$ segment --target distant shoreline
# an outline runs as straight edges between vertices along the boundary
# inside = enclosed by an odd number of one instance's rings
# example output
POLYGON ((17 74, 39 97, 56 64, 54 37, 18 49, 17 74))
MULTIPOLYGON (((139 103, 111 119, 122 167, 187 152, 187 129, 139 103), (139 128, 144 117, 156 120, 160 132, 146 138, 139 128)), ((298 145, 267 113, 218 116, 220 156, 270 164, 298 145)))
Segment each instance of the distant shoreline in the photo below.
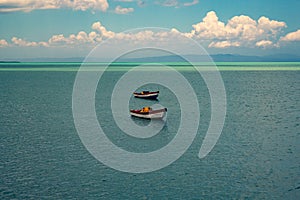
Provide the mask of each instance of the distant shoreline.
POLYGON ((94 62, 99 62, 97 63, 106 62, 110 62, 112 59, 116 62, 130 63, 134 62, 139 63, 154 63, 177 62, 221 62, 300 62, 300 55, 282 54, 278 54, 262 56, 250 56, 235 54, 213 54, 211 55, 171 55, 161 56, 141 57, 133 58, 123 57, 116 60, 111 58, 95 58, 89 57, 86 61, 86 57, 79 57, 57 58, 49 58, 45 57, 41 58, 23 58, 5 59, 1 59, 0 63, 13 63, 28 62, 49 63, 53 62, 54 63, 58 62, 67 63, 71 63, 94 62))
POLYGON ((0 63, 22 63, 19 61, 0 61, 0 63))
POLYGON ((54 65, 58 66, 62 65, 69 65, 69 66, 86 64, 89 65, 94 66, 99 65, 104 66, 108 65, 115 66, 122 66, 127 67, 125 66, 144 65, 150 65, 157 66, 161 65, 178 66, 192 66, 190 65, 198 66, 196 65, 203 66, 208 66, 212 65, 223 66, 237 66, 241 65, 243 66, 268 65, 272 64, 281 65, 293 65, 295 64, 300 65, 300 61, 223 61, 201 62, 166 62, 162 61, 152 62, 112 62, 113 63, 105 62, 66 62, 68 61, 63 62, 59 61, 60 62, 51 61, 53 62, 45 61, 26 62, 14 61, 0 61, 0 65, 5 66, 5 64, 9 64, 6 66, 10 66, 10 64, 13 66, 25 66, 30 65, 32 66, 49 65, 49 66, 54 65))

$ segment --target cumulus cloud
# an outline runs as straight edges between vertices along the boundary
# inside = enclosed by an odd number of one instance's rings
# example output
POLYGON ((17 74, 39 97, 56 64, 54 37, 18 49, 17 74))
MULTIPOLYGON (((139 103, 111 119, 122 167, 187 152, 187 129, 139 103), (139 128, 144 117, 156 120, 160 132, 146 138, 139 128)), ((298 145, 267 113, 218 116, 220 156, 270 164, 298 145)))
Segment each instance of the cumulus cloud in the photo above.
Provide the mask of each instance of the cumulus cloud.
MULTIPOLYGON (((85 45, 89 47, 93 46, 97 43, 110 38, 114 38, 117 40, 123 40, 135 43, 157 41, 166 44, 176 41, 178 35, 182 36, 182 35, 199 41, 203 44, 207 44, 207 48, 219 48, 242 47, 249 47, 253 48, 258 47, 262 48, 273 47, 278 47, 279 45, 278 41, 281 31, 286 25, 284 22, 276 21, 263 16, 256 20, 244 15, 234 16, 225 23, 220 20, 214 11, 212 11, 207 13, 203 20, 196 24, 192 25, 192 30, 189 32, 181 32, 174 28, 170 30, 157 32, 150 30, 142 30, 131 33, 122 32, 120 33, 109 30, 99 21, 92 24, 90 31, 81 31, 66 36, 62 34, 57 34, 52 36, 46 41, 36 42, 14 37, 8 42, 5 40, 0 40, 0 47, 13 46, 23 46, 28 47, 41 46, 45 47, 60 46, 66 46, 70 47, 78 45, 82 46, 85 45)), ((295 32, 290 33, 285 36, 280 38, 280 41, 300 41, 300 29, 295 32)), ((180 40, 179 36, 176 44, 180 44, 180 40)))
POLYGON ((8 46, 8 42, 6 40, 2 39, 0 41, 0 47, 7 47, 8 46))
POLYGON ((222 48, 235 47, 239 47, 241 45, 240 42, 223 41, 222 41, 217 41, 219 42, 211 42, 208 47, 211 48, 211 47, 218 48, 222 48))
POLYGON ((294 32, 289 33, 283 37, 280 38, 280 41, 300 41, 300 29, 294 32))
POLYGON ((88 33, 84 31, 80 31, 76 34, 70 34, 69 36, 65 36, 62 34, 53 35, 48 41, 48 45, 52 46, 75 45, 92 45, 98 42, 100 42, 106 39, 111 38, 115 36, 115 32, 109 31, 99 22, 94 22, 91 27, 92 31, 88 33))
MULTIPOLYGON (((115 37, 116 34, 121 34, 119 33, 115 33, 111 31, 109 31, 99 22, 94 22, 91 27, 92 31, 90 32, 80 31, 76 34, 71 34, 67 36, 63 34, 57 34, 52 36, 46 41, 34 42, 36 41, 28 41, 24 39, 16 37, 12 37, 11 42, 11 46, 28 47, 49 47, 66 46, 70 47, 78 45, 85 45, 90 46, 109 38, 115 37)), ((0 48, 5 47, 10 45, 6 40, 2 39, 0 41, 0 48)))
POLYGON ((134 33, 117 33, 115 37, 116 39, 121 40, 126 40, 135 42, 143 40, 152 40, 152 39, 154 36, 154 32, 149 30, 144 30, 134 33))
POLYGON ((269 38, 276 38, 281 29, 286 27, 285 22, 275 21, 263 16, 256 21, 248 16, 243 15, 237 16, 232 17, 226 24, 220 20, 214 11, 210 11, 212 12, 208 12, 201 22, 193 25, 193 31, 184 34, 188 37, 204 40, 214 40, 208 47, 223 48, 233 46, 233 47, 242 46, 255 46, 257 41, 269 40, 269 38))
POLYGON ((220 39, 225 38, 227 33, 226 32, 224 23, 219 21, 217 15, 215 14, 216 13, 212 11, 208 13, 207 13, 206 17, 203 18, 203 21, 197 24, 192 25, 193 29, 191 32, 190 37, 193 37, 205 39, 219 38, 220 39))
POLYGON ((89 34, 83 31, 81 31, 76 34, 72 34, 67 37, 66 37, 62 34, 54 35, 48 40, 48 44, 52 46, 57 46, 66 45, 73 45, 88 44, 92 44, 96 42, 100 42, 102 39, 100 36, 100 35, 93 31, 89 33, 89 34))
POLYGON ((37 43, 39 44, 37 45, 45 47, 49 47, 49 44, 46 42, 42 41, 37 43))
MULTIPOLYGON (((177 38, 175 37, 181 34, 177 29, 172 29, 169 31, 161 31, 157 32, 150 30, 142 30, 134 32, 126 33, 128 32, 122 32, 118 33, 108 30, 99 21, 94 23, 93 23, 91 27, 92 31, 88 33, 81 31, 76 34, 72 34, 68 36, 65 36, 62 34, 53 35, 47 42, 48 46, 65 46, 87 45, 93 46, 102 41, 110 38, 114 38, 116 42, 117 41, 126 41, 129 43, 138 44, 142 42, 146 42, 144 43, 155 41, 159 41, 162 43, 166 43, 171 40, 177 38)), ((26 45, 21 45, 24 46, 26 45)))
POLYGON ((273 20, 271 20, 268 18, 263 16, 259 18, 258 23, 258 29, 266 31, 264 32, 266 33, 277 34, 280 29, 286 27, 287 27, 285 23, 286 22, 281 22, 273 20))
MULTIPOLYGON (((36 47, 38 46, 49 47, 49 44, 48 43, 43 41, 39 42, 34 42, 25 40, 20 38, 14 37, 12 37, 11 41, 15 46, 26 47, 36 47)), ((7 45, 9 45, 8 43, 7 45)))
POLYGON ((92 24, 92 29, 97 31, 100 35, 102 37, 106 39, 106 38, 110 38, 114 37, 115 33, 111 31, 107 31, 107 30, 100 22, 96 22, 92 24))
POLYGON ((21 39, 22 38, 13 37, 11 40, 13 44, 14 44, 18 46, 28 46, 26 47, 32 46, 30 47, 34 46, 38 46, 38 43, 36 42, 31 42, 21 39))
POLYGON ((90 9, 95 11, 96 10, 105 11, 108 9, 109 5, 107 1, 108 0, 59 0, 61 1, 55 0, 49 0, 45 1, 35 0, 0 0, 0 12, 11 12, 20 11, 29 12, 33 10, 40 9, 52 9, 67 8, 71 8, 75 10, 80 10, 85 11, 90 9))
POLYGON ((134 11, 134 8, 124 8, 118 5, 117 7, 116 5, 115 12, 117 14, 126 14, 134 11))
POLYGON ((60 35, 54 35, 48 40, 49 44, 62 43, 66 42, 67 44, 67 39, 65 38, 63 34, 58 34, 60 35))
POLYGON ((269 40, 262 40, 255 43, 257 44, 254 44, 258 47, 264 47, 264 48, 273 46, 273 42, 269 40))

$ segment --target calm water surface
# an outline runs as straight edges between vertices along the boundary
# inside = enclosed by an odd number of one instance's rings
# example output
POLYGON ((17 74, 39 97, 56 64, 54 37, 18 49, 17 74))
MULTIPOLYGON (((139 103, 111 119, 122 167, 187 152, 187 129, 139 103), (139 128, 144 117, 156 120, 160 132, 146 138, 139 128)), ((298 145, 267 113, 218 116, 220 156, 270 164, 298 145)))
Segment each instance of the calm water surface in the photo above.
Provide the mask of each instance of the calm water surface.
MULTIPOLYGON (((210 116, 210 103, 208 91, 202 78, 193 71, 183 71, 182 74, 191 82, 198 97, 201 113, 200 125, 196 139, 184 155, 171 165, 161 170, 144 174, 133 174, 116 171, 104 165, 92 157, 81 142, 74 125, 72 113, 72 90, 77 70, 47 71, 17 71, 1 70, 0 75, 0 132, 1 136, 0 149, 0 199, 37 199, 41 198, 60 199, 242 199, 300 199, 300 70, 239 71, 221 71, 227 95, 227 117, 221 137, 211 153, 201 161, 197 156, 208 127, 210 116)), ((114 84, 124 72, 118 71, 106 72, 99 84, 96 96, 96 109, 98 119, 111 140, 116 144, 127 150, 141 152, 149 152, 164 146, 175 136, 180 120, 179 104, 174 94, 165 87, 158 85, 149 85, 144 87, 162 91, 158 102, 169 108, 167 123, 160 134, 148 140, 140 140, 128 137, 117 127, 111 115, 110 96, 114 84)), ((131 99, 130 108, 145 106, 145 100, 131 99)), ((146 125, 144 120, 134 119, 137 124, 146 125)), ((45 64, 33 67, 45 67, 45 64)), ((150 101, 146 104, 154 104, 150 101)))

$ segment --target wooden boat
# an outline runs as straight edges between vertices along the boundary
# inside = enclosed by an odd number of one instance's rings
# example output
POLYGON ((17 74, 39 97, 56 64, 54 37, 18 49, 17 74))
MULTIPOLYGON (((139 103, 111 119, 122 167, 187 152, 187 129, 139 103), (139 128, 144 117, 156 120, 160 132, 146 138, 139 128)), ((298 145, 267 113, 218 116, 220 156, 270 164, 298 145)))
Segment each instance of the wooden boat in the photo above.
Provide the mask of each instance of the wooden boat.
POLYGON ((152 91, 154 92, 147 91, 143 91, 139 93, 137 92, 135 92, 133 93, 134 97, 139 98, 152 99, 156 99, 158 97, 159 91, 152 91))
POLYGON ((142 109, 138 110, 130 110, 131 117, 132 116, 141 118, 150 119, 160 119, 164 117, 167 111, 167 108, 165 108, 154 110, 152 108, 148 107, 143 107, 142 109))

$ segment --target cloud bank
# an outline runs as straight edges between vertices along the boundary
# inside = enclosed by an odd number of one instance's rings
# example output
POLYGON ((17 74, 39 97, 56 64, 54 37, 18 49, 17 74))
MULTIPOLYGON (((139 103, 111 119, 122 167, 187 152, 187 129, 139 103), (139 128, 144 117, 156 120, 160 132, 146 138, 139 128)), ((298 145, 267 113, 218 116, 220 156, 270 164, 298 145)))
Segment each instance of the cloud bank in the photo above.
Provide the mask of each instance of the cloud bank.
MULTIPOLYGON (((238 48, 242 47, 255 48, 278 48, 282 42, 295 41, 300 41, 300 30, 282 36, 282 30, 287 27, 286 23, 284 22, 273 20, 263 16, 256 20, 244 15, 235 16, 228 20, 227 23, 220 21, 217 14, 213 11, 207 13, 205 17, 200 22, 193 25, 191 31, 187 32, 181 32, 174 28, 173 29, 159 32, 154 32, 151 30, 141 30, 134 33, 130 33, 122 32, 118 33, 107 29, 101 22, 92 23, 90 32, 80 31, 76 33, 66 36, 63 34, 52 35, 47 41, 27 41, 21 38, 13 37, 10 43, 3 39, 0 40, 0 47, 22 46, 23 47, 74 47, 79 45, 81 46, 92 47, 102 41, 110 38, 114 38, 117 40, 124 40, 136 43, 151 41, 158 41, 166 43, 172 39, 172 41, 176 40, 176 35, 183 35, 198 41, 202 44, 207 44, 207 48, 238 48)), ((122 15, 131 11, 125 8, 119 8, 122 15)))

